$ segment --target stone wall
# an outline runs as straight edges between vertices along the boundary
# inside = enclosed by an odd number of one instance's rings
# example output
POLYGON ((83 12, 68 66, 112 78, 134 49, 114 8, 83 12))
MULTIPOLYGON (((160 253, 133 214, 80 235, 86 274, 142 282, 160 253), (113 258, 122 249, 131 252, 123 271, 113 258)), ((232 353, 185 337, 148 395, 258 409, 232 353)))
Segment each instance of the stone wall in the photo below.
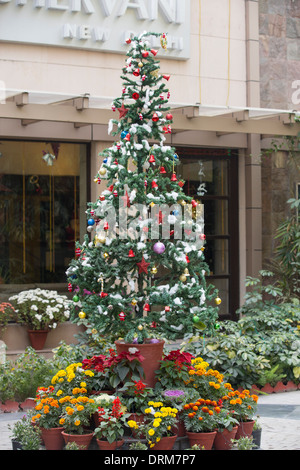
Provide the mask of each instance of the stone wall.
POLYGON ((295 82, 300 80, 300 4, 299 0, 259 0, 259 9, 260 61, 261 99, 261 107, 280 109, 289 109, 300 110, 300 103, 295 102, 295 82))
MULTIPOLYGON (((260 95, 262 108, 289 109, 300 111, 300 103, 295 102, 295 82, 299 82, 296 87, 299 89, 298 102, 300 98, 300 4, 299 0, 259 0, 260 65, 260 95)), ((280 151, 262 159, 262 225, 263 229, 262 238, 263 257, 264 267, 266 267, 266 261, 270 259, 275 245, 274 235, 277 227, 288 215, 289 207, 286 202, 289 198, 295 197, 296 182, 300 182, 300 175, 293 165, 288 153, 280 151)))

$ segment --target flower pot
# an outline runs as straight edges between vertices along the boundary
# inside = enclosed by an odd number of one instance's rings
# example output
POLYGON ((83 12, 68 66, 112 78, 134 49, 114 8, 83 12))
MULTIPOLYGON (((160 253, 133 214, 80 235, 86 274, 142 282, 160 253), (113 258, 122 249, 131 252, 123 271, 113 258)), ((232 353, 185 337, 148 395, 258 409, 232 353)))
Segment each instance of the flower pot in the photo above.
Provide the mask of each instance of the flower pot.
POLYGON ((37 350, 42 350, 44 347, 47 338, 48 332, 48 330, 32 330, 28 329, 28 333, 30 342, 32 347, 37 350))
POLYGON ((260 448, 261 442, 261 437, 262 429, 257 429, 252 431, 253 441, 253 442, 256 446, 256 450, 258 448, 260 448))
POLYGON ((205 450, 211 450, 213 446, 217 431, 207 432, 202 432, 196 433, 187 431, 186 434, 189 440, 190 446, 197 445, 201 448, 204 447, 205 450))
POLYGON ((15 439, 13 439, 11 440, 12 446, 12 450, 23 450, 23 447, 21 443, 15 439))
POLYGON ((254 420, 248 420, 250 421, 241 422, 239 423, 238 428, 235 439, 239 439, 241 437, 250 437, 252 434, 253 429, 255 422, 254 420))
POLYGON ((62 431, 62 435, 64 439, 65 444, 67 444, 70 442, 75 442, 81 450, 88 450, 90 444, 92 440, 94 434, 93 432, 89 433, 81 434, 71 434, 67 433, 64 431, 62 431))
POLYGON ((141 378, 149 387, 154 387, 157 381, 155 374, 158 369, 159 369, 162 358, 164 342, 162 339, 157 342, 152 342, 154 343, 147 342, 140 344, 133 344, 125 343, 119 340, 115 341, 117 355, 125 351, 126 352, 131 348, 135 348, 139 350, 144 359, 142 362, 142 366, 144 370, 145 375, 145 379, 141 378))
POLYGON ((46 450, 62 450, 64 446, 64 439, 62 435, 63 427, 54 427, 56 428, 44 429, 46 428, 41 428, 41 433, 44 444, 46 448, 46 450))
POLYGON ((28 398, 19 404, 21 409, 24 411, 29 410, 34 408, 36 403, 34 398, 28 398))
POLYGON ((109 451, 114 450, 120 447, 124 444, 124 440, 115 441, 111 443, 105 440, 96 439, 98 446, 100 450, 109 451))
POLYGON ((231 431, 225 429, 221 431, 217 431, 217 433, 213 445, 215 450, 229 450, 232 448, 232 444, 231 439, 235 439, 236 434, 237 432, 238 426, 234 426, 231 431))
POLYGON ((172 450, 176 441, 177 437, 177 435, 172 435, 174 436, 166 436, 161 438, 160 441, 155 444, 154 447, 151 448, 154 450, 172 450))
POLYGON ((177 424, 174 428, 174 432, 176 433, 178 437, 182 437, 186 436, 186 429, 183 421, 180 416, 180 412, 177 416, 177 424))
POLYGON ((2 403, 0 403, 0 410, 1 410, 6 413, 12 412, 16 412, 19 411, 19 402, 12 400, 7 400, 6 402, 2 403))

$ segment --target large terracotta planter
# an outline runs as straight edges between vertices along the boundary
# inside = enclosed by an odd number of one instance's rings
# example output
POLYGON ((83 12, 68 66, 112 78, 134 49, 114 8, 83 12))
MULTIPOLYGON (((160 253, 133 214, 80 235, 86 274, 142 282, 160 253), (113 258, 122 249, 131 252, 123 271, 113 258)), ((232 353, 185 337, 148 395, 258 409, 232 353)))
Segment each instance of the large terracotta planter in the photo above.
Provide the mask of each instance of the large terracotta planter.
POLYGON ((38 350, 42 350, 44 347, 47 338, 48 332, 48 330, 32 330, 28 329, 28 334, 31 345, 34 349, 38 350))
POLYGON ((175 436, 170 436, 162 437, 159 442, 158 442, 150 449, 155 450, 172 450, 176 441, 177 437, 177 435, 173 435, 175 436))
POLYGON ((109 451, 114 450, 122 446, 124 442, 124 440, 121 440, 110 443, 109 442, 104 440, 96 439, 98 446, 100 450, 109 451))
POLYGON ((129 348, 135 348, 139 350, 144 359, 142 362, 142 366, 144 370, 145 374, 145 379, 142 378, 146 383, 149 387, 154 387, 157 381, 155 374, 160 366, 160 361, 162 360, 164 341, 160 340, 155 343, 146 342, 142 344, 133 344, 125 343, 119 340, 115 341, 116 346, 117 354, 119 354, 125 351, 127 352, 129 348))
POLYGON ((67 444, 70 442, 75 442, 81 450, 88 450, 90 444, 92 440, 94 434, 93 432, 89 433, 81 434, 69 434, 63 431, 62 430, 62 435, 64 439, 65 444, 67 444))
POLYGON ((238 429, 238 426, 234 426, 236 427, 233 427, 231 431, 230 431, 226 429, 217 432, 214 442, 213 446, 215 450, 229 450, 232 448, 232 444, 231 439, 235 439, 236 434, 238 429))
POLYGON ((253 429, 255 422, 254 420, 249 420, 251 421, 240 422, 238 428, 235 439, 239 439, 241 437, 250 437, 252 434, 253 429))
POLYGON ((62 450, 64 446, 64 439, 62 435, 63 427, 55 427, 57 428, 44 429, 46 428, 41 428, 41 433, 42 437, 46 450, 62 450))
POLYGON ((207 432, 202 432, 196 433, 187 431, 186 434, 189 440, 190 446, 197 445, 201 448, 204 447, 205 450, 211 450, 213 446, 217 431, 207 432))

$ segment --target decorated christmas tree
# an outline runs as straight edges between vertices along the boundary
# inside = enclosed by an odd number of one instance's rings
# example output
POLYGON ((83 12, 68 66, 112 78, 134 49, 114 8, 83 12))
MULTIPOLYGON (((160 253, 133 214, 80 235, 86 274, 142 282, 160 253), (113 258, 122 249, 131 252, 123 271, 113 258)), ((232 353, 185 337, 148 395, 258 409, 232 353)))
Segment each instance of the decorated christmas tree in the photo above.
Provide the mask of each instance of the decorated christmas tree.
POLYGON ((96 201, 88 203, 87 214, 87 233, 82 244, 77 243, 76 254, 67 271, 69 290, 73 292, 73 322, 84 323, 89 333, 101 335, 111 340, 121 337, 127 342, 142 342, 147 338, 161 337, 170 340, 192 336, 200 331, 210 336, 217 327, 219 297, 211 285, 207 286, 205 277, 208 271, 204 256, 204 239, 203 205, 188 196, 183 191, 184 182, 176 172, 179 157, 175 149, 165 144, 167 134, 172 132, 171 126, 173 117, 168 106, 170 95, 167 85, 171 76, 160 73, 160 64, 156 57, 158 50, 152 48, 151 36, 159 40, 162 49, 167 49, 167 38, 166 34, 144 33, 127 41, 129 49, 121 77, 123 84, 121 96, 113 100, 112 107, 119 119, 110 119, 107 131, 117 138, 112 146, 100 153, 100 167, 95 179, 96 184, 106 180, 106 187, 96 201))

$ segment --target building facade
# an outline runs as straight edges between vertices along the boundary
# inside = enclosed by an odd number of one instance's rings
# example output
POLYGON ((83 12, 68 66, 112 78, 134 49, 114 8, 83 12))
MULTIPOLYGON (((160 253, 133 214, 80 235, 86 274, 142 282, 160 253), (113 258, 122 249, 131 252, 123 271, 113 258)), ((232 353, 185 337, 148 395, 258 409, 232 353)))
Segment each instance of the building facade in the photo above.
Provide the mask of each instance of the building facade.
MULTIPOLYGON (((33 286, 53 287, 66 291, 65 271, 74 253, 75 240, 82 239, 86 231, 86 202, 96 200, 102 186, 93 181, 100 164, 99 152, 112 144, 112 138, 108 132, 108 122, 114 115, 111 107, 112 99, 122 94, 121 70, 125 62, 128 37, 145 31, 166 32, 168 36, 167 51, 159 50, 161 73, 171 75, 168 83, 173 117, 172 131, 165 142, 175 147, 180 160, 180 176, 186 181, 184 191, 203 202, 205 207, 206 259, 210 268, 209 280, 218 287, 222 300, 220 317, 234 319, 245 294, 244 281, 246 275, 256 275, 261 267, 272 236, 273 221, 263 222, 270 216, 266 183, 260 154, 274 136, 296 136, 299 129, 294 121, 294 112, 300 107, 285 96, 280 101, 274 90, 282 88, 274 64, 271 79, 269 65, 277 60, 275 50, 282 45, 282 70, 286 70, 286 87, 293 81, 293 92, 297 94, 297 72, 299 68, 299 18, 297 2, 287 0, 285 37, 283 37, 278 13, 272 12, 283 2, 247 0, 113 0, 0 0, 0 209, 0 257, 1 299, 14 292, 33 286)), ((153 48, 160 46, 153 38, 153 48)), ((273 205, 276 195, 272 193, 273 205)))

